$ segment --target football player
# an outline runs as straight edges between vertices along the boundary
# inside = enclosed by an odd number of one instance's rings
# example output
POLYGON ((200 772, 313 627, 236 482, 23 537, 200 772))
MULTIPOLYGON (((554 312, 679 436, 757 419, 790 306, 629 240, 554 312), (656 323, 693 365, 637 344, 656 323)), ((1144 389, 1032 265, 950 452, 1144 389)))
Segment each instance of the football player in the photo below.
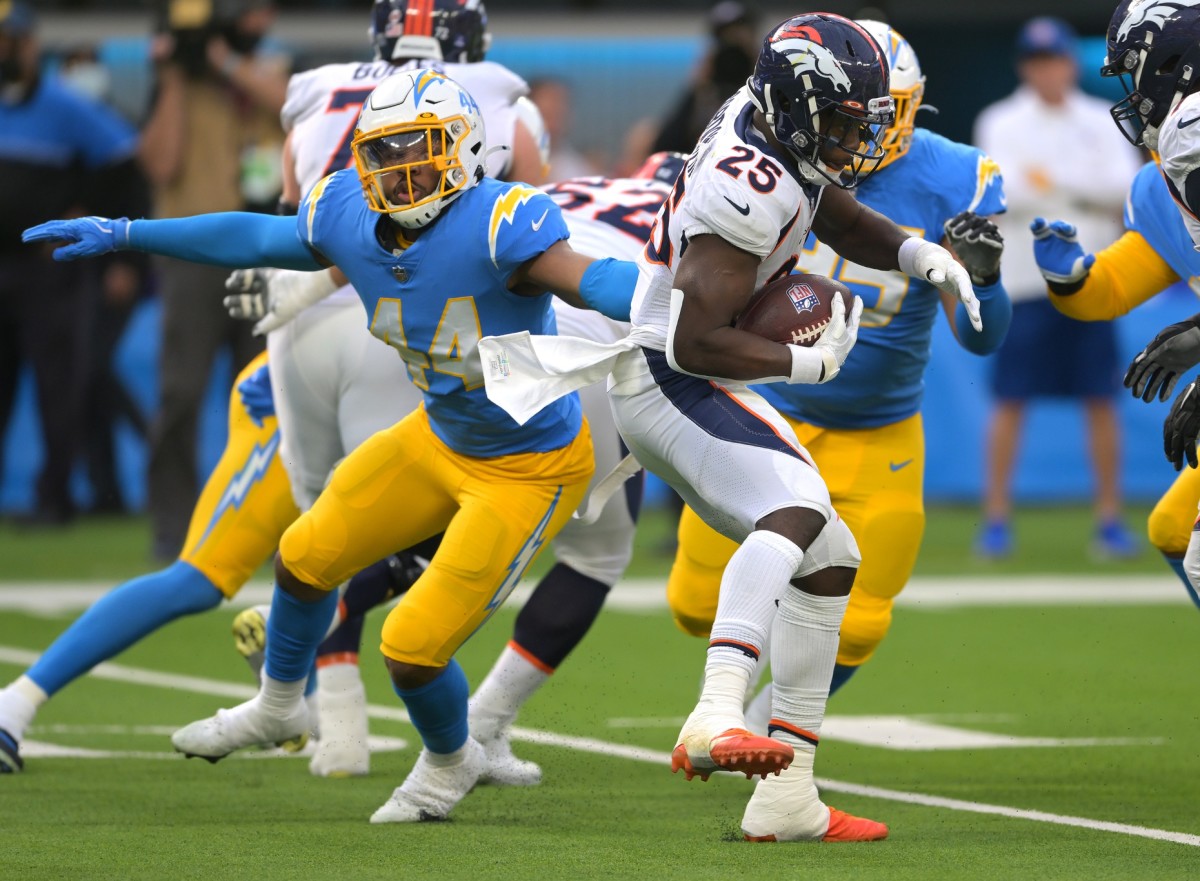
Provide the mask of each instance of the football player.
POLYGON ((810 228, 844 257, 876 269, 897 269, 932 282, 960 299, 972 333, 986 333, 968 274, 944 247, 909 234, 847 192, 869 175, 883 155, 878 138, 894 118, 886 57, 868 31, 842 16, 814 12, 787 19, 767 34, 750 80, 714 116, 663 207, 642 256, 630 337, 615 346, 574 352, 553 338, 488 338, 482 342, 489 396, 521 421, 568 388, 611 371, 610 392, 618 429, 637 460, 664 479, 711 526, 740 545, 723 575, 700 700, 684 725, 673 753, 673 767, 705 779, 718 767, 762 776, 741 820, 748 840, 863 841, 886 837, 886 825, 830 809, 821 802, 813 778, 814 760, 837 648, 837 636, 860 556, 853 535, 833 509, 827 489, 810 456, 782 416, 747 384, 776 381, 815 385, 835 378, 854 344, 863 305, 858 297, 847 319, 837 298, 831 324, 811 348, 780 344, 733 328, 733 322, 757 288, 795 268, 810 228), (770 663, 776 680, 768 738, 746 731, 742 703, 770 633, 770 663))
MULTIPOLYGON (((925 451, 920 409, 934 323, 943 312, 960 344, 973 354, 986 354, 1002 343, 1012 311, 1000 280, 1001 239, 986 217, 1006 209, 999 167, 979 150, 914 126, 926 82, 912 46, 894 29, 877 21, 858 21, 883 48, 890 66, 890 90, 896 104, 895 120, 882 136, 883 157, 875 174, 858 186, 858 200, 926 240, 951 248, 970 271, 977 296, 986 306, 984 333, 975 332, 958 298, 923 279, 894 270, 872 269, 847 260, 811 233, 799 258, 798 269, 840 280, 866 303, 855 351, 832 385, 770 384, 760 393, 779 410, 822 471, 835 509, 857 539, 862 556, 841 627, 830 693, 836 692, 873 654, 890 629, 894 601, 912 574, 924 531, 923 487, 925 451)), ((691 508, 685 508, 680 521, 678 549, 668 582, 668 598, 676 623, 687 633, 707 637, 715 615, 722 573, 737 547, 706 525, 691 508)))
POLYGON ((484 749, 467 734, 467 681, 453 654, 509 594, 541 546, 558 532, 581 501, 594 468, 591 440, 575 395, 568 395, 520 426, 487 400, 477 342, 485 330, 546 332, 555 326, 548 293, 625 320, 637 270, 633 264, 588 258, 571 250, 559 207, 540 189, 485 178, 486 144, 478 106, 470 94, 436 70, 418 69, 390 75, 366 98, 352 145, 355 168, 332 173, 306 194, 296 219, 232 213, 168 220, 85 219, 49 222, 25 231, 26 241, 65 240, 55 259, 73 259, 129 248, 228 266, 266 265, 311 270, 337 264, 363 300, 373 333, 398 351, 424 396, 423 407, 360 445, 341 462, 315 503, 289 527, 280 540, 263 683, 256 698, 175 732, 173 743, 183 753, 216 760, 243 746, 294 737, 308 728, 303 683, 336 608, 338 583, 396 547, 408 547, 442 531, 445 535, 428 568, 387 616, 381 648, 394 684, 425 746, 413 770, 371 821, 408 822, 443 818, 487 770, 484 749))

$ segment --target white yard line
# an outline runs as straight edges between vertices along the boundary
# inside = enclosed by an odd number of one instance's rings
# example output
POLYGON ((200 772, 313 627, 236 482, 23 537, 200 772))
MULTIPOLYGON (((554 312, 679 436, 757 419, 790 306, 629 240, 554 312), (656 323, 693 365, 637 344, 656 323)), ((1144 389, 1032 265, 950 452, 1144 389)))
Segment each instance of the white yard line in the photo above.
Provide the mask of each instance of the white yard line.
MULTIPOLYGON (((1186 605, 1190 603, 1181 583, 1165 569, 1162 575, 1116 576, 950 576, 913 579, 897 599, 898 605, 920 609, 935 609, 986 606, 1015 606, 1186 605)), ((0 609, 44 615, 60 615, 87 607, 115 586, 109 582, 81 581, 59 582, 22 582, 0 581, 0 609)), ((630 612, 660 612, 666 608, 665 581, 657 578, 624 580, 611 591, 607 607, 630 612)), ((264 581, 249 582, 230 604, 241 607, 270 602, 272 586, 264 581)), ((526 582, 515 589, 510 605, 523 603, 533 588, 526 582)))
MULTIPOLYGON (((818 778, 818 786, 828 791, 958 811, 995 815, 1165 841, 1200 848, 1200 836, 1145 827, 928 795, 818 778)), ((111 663, 97 665, 90 675, 104 679, 226 697, 249 698, 256 690, 251 685, 161 672, 111 663)), ((661 767, 670 765, 670 754, 666 752, 514 726, 511 732, 513 739, 654 764, 661 767)), ((37 660, 38 653, 10 646, 0 646, 0 662, 26 666, 37 660)), ((370 704, 367 710, 371 717, 407 722, 409 716, 400 708, 370 704)))

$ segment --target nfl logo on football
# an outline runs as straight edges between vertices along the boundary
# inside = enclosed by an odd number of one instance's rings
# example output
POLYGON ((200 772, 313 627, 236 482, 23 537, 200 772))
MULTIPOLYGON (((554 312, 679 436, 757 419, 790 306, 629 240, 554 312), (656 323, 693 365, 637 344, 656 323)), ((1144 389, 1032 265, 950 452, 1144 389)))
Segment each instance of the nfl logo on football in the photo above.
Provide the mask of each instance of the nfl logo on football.
POLYGON ((812 312, 819 303, 818 296, 808 284, 799 283, 789 287, 787 293, 795 309, 798 314, 806 311, 812 312))

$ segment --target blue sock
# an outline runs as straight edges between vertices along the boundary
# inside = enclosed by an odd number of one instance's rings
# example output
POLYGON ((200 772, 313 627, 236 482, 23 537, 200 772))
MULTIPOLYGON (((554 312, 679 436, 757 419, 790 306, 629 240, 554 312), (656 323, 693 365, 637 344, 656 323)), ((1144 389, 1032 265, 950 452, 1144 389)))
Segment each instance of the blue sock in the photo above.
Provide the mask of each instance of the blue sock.
POLYGON ((310 603, 300 601, 276 585, 267 626, 267 648, 265 665, 266 673, 273 679, 283 682, 295 682, 309 676, 314 664, 318 645, 324 637, 336 611, 338 600, 337 589, 331 590, 318 601, 310 603))
POLYGON ((858 665, 854 666, 835 664, 834 670, 831 681, 830 694, 831 696, 839 690, 859 669, 858 665))
POLYGON ((1164 559, 1170 567, 1178 576, 1184 585, 1189 597, 1196 606, 1200 609, 1200 598, 1188 579, 1183 567, 1183 558, 1172 557, 1164 554, 1164 559))
POLYGON ((423 743, 433 753, 446 754, 458 751, 468 739, 468 724, 467 720, 469 688, 465 674, 456 660, 452 659, 444 670, 434 681, 414 689, 393 688, 406 706, 412 723, 420 735, 423 743))
POLYGON ((206 576, 188 563, 177 561, 167 568, 123 583, 98 600, 55 640, 28 672, 28 676, 50 696, 100 663, 109 659, 166 624, 180 617, 214 608, 224 596, 206 576))

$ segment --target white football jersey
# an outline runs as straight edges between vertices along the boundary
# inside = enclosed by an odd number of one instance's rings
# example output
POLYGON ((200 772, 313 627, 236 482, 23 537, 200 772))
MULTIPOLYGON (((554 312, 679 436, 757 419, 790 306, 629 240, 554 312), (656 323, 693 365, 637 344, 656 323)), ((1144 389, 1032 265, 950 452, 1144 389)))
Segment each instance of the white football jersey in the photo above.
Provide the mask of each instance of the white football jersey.
POLYGON ((1158 148, 1162 170, 1196 249, 1200 251, 1200 205, 1189 205, 1186 196, 1186 181, 1189 174, 1200 167, 1200 123, 1200 93, 1193 93, 1182 100, 1165 118, 1158 132, 1158 148))
POLYGON ((352 166, 351 143, 363 101, 381 81, 397 71, 422 67, 436 69, 464 87, 477 102, 484 122, 486 145, 489 151, 488 175, 502 178, 510 166, 514 130, 517 117, 514 103, 529 90, 522 78, 501 65, 488 61, 473 63, 444 63, 423 59, 396 66, 384 61, 330 64, 294 75, 289 80, 286 99, 281 115, 284 131, 291 133, 294 164, 302 194, 330 173, 352 166))
MULTIPOLYGON (((671 190, 670 184, 650 179, 611 179, 600 177, 587 177, 567 180, 542 187, 561 208, 570 234, 569 243, 573 250, 597 258, 611 257, 632 262, 637 260, 644 247, 659 210, 671 190)), ((595 310, 574 308, 556 296, 553 303, 560 335, 581 337, 600 342, 614 342, 628 335, 630 325, 607 318, 595 310)))
POLYGON ((663 206, 639 260, 641 275, 632 303, 632 323, 659 341, 658 349, 666 350, 671 290, 679 262, 688 239, 703 234, 716 234, 736 247, 761 258, 755 285, 756 290, 776 275, 787 274, 796 264, 821 196, 822 188, 803 182, 793 162, 777 153, 751 123, 755 109, 745 86, 719 110, 702 135, 669 199, 663 206))

